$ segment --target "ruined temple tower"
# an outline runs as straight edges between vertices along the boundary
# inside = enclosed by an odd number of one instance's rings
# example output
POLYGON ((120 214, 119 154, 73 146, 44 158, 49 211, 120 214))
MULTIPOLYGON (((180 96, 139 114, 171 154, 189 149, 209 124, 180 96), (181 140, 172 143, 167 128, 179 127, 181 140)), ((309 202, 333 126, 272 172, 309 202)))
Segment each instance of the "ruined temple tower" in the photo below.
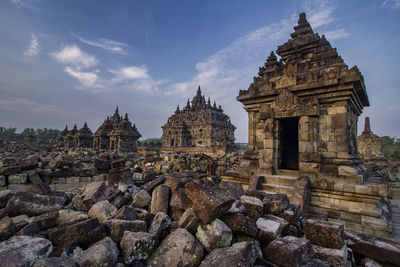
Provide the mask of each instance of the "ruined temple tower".
POLYGON ((258 168, 255 172, 274 174, 282 169, 297 171, 310 177, 329 177, 334 180, 350 181, 359 184, 363 182, 363 170, 357 148, 357 120, 364 106, 370 106, 364 83, 363 77, 356 66, 349 69, 337 52, 324 37, 315 34, 304 13, 299 16, 298 24, 294 29, 290 39, 276 50, 279 58, 272 51, 263 67, 259 69, 258 75, 250 85, 248 90, 240 90, 237 100, 243 103, 249 119, 249 150, 253 152, 258 160, 258 168))
POLYGON ((373 133, 371 129, 369 116, 365 118, 364 130, 360 136, 358 136, 358 147, 360 155, 362 159, 367 160, 375 158, 381 158, 384 156, 381 151, 381 142, 378 136, 373 133))
POLYGON ((162 141, 163 150, 168 151, 202 152, 207 154, 231 152, 234 148, 234 132, 236 128, 231 122, 229 116, 224 114, 221 106, 217 107, 216 102, 212 106, 210 98, 206 101, 199 86, 196 94, 190 103, 189 98, 186 105, 182 110, 178 106, 174 114, 169 117, 165 125, 161 126, 163 130, 162 141))

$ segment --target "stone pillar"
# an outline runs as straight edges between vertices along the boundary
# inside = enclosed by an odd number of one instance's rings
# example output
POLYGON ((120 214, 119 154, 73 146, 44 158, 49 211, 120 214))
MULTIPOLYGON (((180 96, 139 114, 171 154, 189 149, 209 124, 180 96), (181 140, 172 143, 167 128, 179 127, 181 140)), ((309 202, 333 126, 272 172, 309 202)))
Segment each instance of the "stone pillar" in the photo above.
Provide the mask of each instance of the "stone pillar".
POLYGON ((256 129, 255 116, 255 112, 248 112, 249 123, 248 126, 248 150, 251 151, 255 150, 256 146, 256 129))
POLYGON ((320 171, 320 161, 321 161, 318 144, 318 117, 302 116, 299 120, 299 170, 305 172, 311 172, 315 173, 320 171))

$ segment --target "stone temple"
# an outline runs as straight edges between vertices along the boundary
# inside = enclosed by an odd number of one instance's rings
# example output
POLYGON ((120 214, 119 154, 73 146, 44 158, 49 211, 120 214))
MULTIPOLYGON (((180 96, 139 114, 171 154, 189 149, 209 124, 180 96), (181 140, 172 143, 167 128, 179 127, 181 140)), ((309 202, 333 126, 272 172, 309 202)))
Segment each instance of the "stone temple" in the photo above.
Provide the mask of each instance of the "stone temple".
POLYGON ((86 121, 82 128, 78 130, 76 124, 70 132, 67 127, 55 138, 54 145, 56 147, 76 148, 75 147, 100 149, 113 150, 124 152, 132 152, 137 151, 138 140, 141 136, 136 127, 130 121, 127 114, 123 117, 119 115, 118 106, 111 117, 108 116, 93 135, 92 132, 88 127, 86 121))
POLYGON ((200 152, 211 154, 221 152, 231 152, 234 148, 234 132, 236 128, 231 122, 229 116, 223 113, 221 106, 217 107, 216 102, 212 105, 209 97, 207 102, 201 92, 200 85, 196 95, 190 103, 189 98, 186 105, 182 110, 178 106, 174 114, 168 118, 167 123, 162 126, 163 131, 162 138, 162 142, 163 150, 168 151, 175 151, 200 152))
POLYGON ((363 173, 357 149, 357 120, 364 106, 370 106, 364 83, 363 77, 356 66, 349 69, 337 52, 324 37, 315 34, 303 13, 300 17, 297 25, 289 40, 278 48, 276 52, 280 57, 279 61, 272 51, 264 66, 259 69, 258 75, 250 85, 248 90, 241 90, 237 99, 244 104, 249 120, 249 150, 258 154, 258 171, 273 174, 280 169, 295 170, 315 177, 319 175, 353 180, 362 183, 363 173))
POLYGON ((222 176, 222 180, 242 183, 247 189, 259 189, 272 194, 277 193, 286 194, 291 203, 301 208, 302 213, 323 218, 330 221, 337 221, 343 223, 345 227, 359 230, 371 234, 392 237, 392 229, 390 203, 387 199, 389 190, 387 182, 370 176, 360 158, 357 145, 357 121, 364 107, 370 106, 362 75, 356 66, 349 68, 324 36, 314 33, 303 12, 289 40, 275 50, 279 58, 272 52, 247 90, 240 90, 237 100, 241 102, 248 114, 248 138, 249 150, 245 155, 239 166, 232 170, 226 171, 222 176))
POLYGON ((370 121, 369 116, 365 118, 364 130, 360 136, 358 136, 358 147, 360 155, 362 159, 367 160, 375 158, 380 158, 384 157, 383 153, 381 151, 381 142, 378 136, 373 133, 370 126, 370 121))

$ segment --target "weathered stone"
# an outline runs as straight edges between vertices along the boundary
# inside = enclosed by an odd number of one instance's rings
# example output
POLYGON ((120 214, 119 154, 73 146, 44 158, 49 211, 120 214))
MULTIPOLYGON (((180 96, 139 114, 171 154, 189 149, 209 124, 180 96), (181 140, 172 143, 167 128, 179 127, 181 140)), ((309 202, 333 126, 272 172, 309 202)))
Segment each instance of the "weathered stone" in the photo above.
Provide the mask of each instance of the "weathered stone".
POLYGON ((20 171, 21 173, 21 168, 18 166, 12 166, 8 167, 4 167, 0 168, 0 174, 7 176, 19 173, 20 171))
POLYGON ((263 198, 264 214, 269 214, 278 215, 286 209, 289 205, 289 201, 287 195, 283 194, 268 194, 263 198))
POLYGON ((92 218, 96 218, 98 219, 100 223, 104 223, 107 220, 111 219, 117 212, 117 208, 112 205, 107 199, 103 201, 98 202, 92 206, 88 212, 88 216, 92 218))
POLYGON ((85 205, 88 210, 90 209, 92 205, 100 201, 109 199, 108 198, 108 193, 106 185, 104 182, 95 182, 88 184, 83 187, 82 190, 81 196, 83 204, 85 205))
POLYGON ((170 193, 169 187, 168 187, 164 185, 158 185, 154 190, 152 194, 152 198, 150 207, 150 211, 152 214, 156 214, 160 212, 168 213, 169 199, 170 193))
POLYGON ((190 233, 195 234, 200 223, 200 221, 198 217, 193 211, 191 208, 189 209, 188 209, 183 213, 178 222, 178 226, 181 228, 184 228, 190 232, 190 233))
POLYGON ((259 218, 256 222, 257 227, 258 229, 258 233, 257 237, 260 242, 261 246, 264 247, 269 244, 269 243, 275 239, 280 236, 284 228, 288 226, 288 224, 285 220, 275 216, 271 215, 270 215, 266 218, 259 218))
POLYGON ((56 224, 60 225, 61 224, 75 220, 77 220, 88 219, 89 217, 87 214, 79 211, 70 210, 66 209, 61 209, 63 210, 59 210, 58 213, 56 224))
POLYGON ((140 190, 139 192, 133 195, 132 200, 132 205, 133 207, 142 208, 146 207, 150 205, 152 199, 148 192, 144 190, 140 190))
POLYGON ((60 210, 63 206, 65 202, 65 198, 59 198, 61 197, 40 195, 27 192, 17 192, 11 197, 6 206, 6 210, 9 215, 13 216, 17 215, 24 214, 31 216, 39 215, 47 212, 56 211, 60 210))
POLYGON ((235 199, 239 199, 241 196, 245 194, 243 187, 240 183, 235 183, 223 181, 221 181, 218 186, 223 190, 227 190, 232 193, 235 197, 235 199))
POLYGON ((14 235, 24 227, 27 223, 21 222, 19 223, 13 222, 12 218, 6 216, 1 219, 0 220, 0 241, 3 241, 8 239, 14 235))
POLYGON ((5 187, 7 183, 7 180, 5 176, 4 175, 0 175, 0 187, 5 187))
POLYGON ((125 264, 131 264, 135 260, 146 260, 153 251, 155 247, 158 242, 156 235, 150 233, 142 232, 135 232, 125 231, 121 240, 120 244, 125 264))
POLYGON ((197 229, 196 237, 208 252, 216 248, 225 247, 229 247, 232 239, 232 231, 225 223, 218 219, 217 219, 209 224, 205 225, 200 225, 197 229))
POLYGON ((296 181, 294 185, 293 196, 291 202, 291 203, 297 207, 298 214, 304 215, 308 212, 311 200, 311 194, 310 181, 308 177, 304 176, 303 177, 299 177, 296 181))
POLYGON ((155 216, 155 215, 151 213, 144 209, 135 208, 135 212, 136 212, 138 216, 138 220, 141 220, 146 222, 147 227, 150 227, 152 221, 155 216))
POLYGON ((361 262, 361 266, 366 267, 383 267, 383 265, 382 265, 375 260, 371 258, 363 258, 361 262))
POLYGON ((110 186, 117 188, 119 183, 128 184, 133 184, 132 173, 129 168, 121 168, 113 169, 114 168, 110 169, 108 173, 107 184, 110 186))
POLYGON ((133 221, 137 219, 137 215, 133 208, 132 208, 128 206, 124 206, 118 210, 114 217, 114 219, 127 220, 131 220, 133 221))
POLYGON ((116 243, 109 237, 106 237, 101 240, 97 242, 84 251, 83 255, 79 258, 78 263, 79 266, 114 266, 118 260, 119 250, 116 243))
POLYGON ((373 258, 383 263, 387 262, 396 265, 400 265, 400 246, 397 242, 387 239, 367 234, 354 230, 350 229, 346 229, 345 234, 347 241, 347 246, 352 249, 353 252, 364 256, 373 258))
POLYGON ((34 217, 32 221, 36 223, 40 230, 41 230, 53 227, 53 226, 57 225, 57 221, 58 213, 60 211, 54 211, 46 213, 45 213, 38 216, 34 217))
POLYGON ((187 183, 185 187, 186 194, 193 203, 193 210, 204 224, 207 224, 219 217, 227 211, 232 205, 235 200, 234 196, 230 193, 217 187, 213 183, 206 181, 202 180, 197 183, 193 182, 187 183))
POLYGON ((76 242, 83 246, 83 247, 87 247, 101 239, 106 235, 108 228, 104 225, 100 225, 98 219, 88 219, 62 227, 61 225, 53 231, 49 232, 49 240, 51 240, 53 244, 59 247, 64 247, 72 242, 76 242))
POLYGON ((239 213, 234 213, 236 214, 227 214, 225 215, 221 218, 234 233, 243 234, 247 235, 251 237, 256 237, 257 233, 257 226, 255 221, 247 216, 243 214, 239 213))
POLYGON ((28 180, 28 174, 26 173, 17 173, 19 174, 14 174, 9 176, 8 179, 9 184, 26 184, 28 180))
POLYGON ((171 225, 171 221, 169 217, 166 213, 160 212, 158 212, 155 216, 149 228, 149 232, 160 236, 163 237, 165 236, 168 230, 168 229, 171 225))
POLYGON ((167 236, 153 252, 147 260, 146 263, 150 266, 195 266, 199 265, 204 253, 204 249, 197 239, 186 230, 182 228, 178 228, 167 236))
POLYGON ((209 267, 232 266, 248 267, 255 266, 257 255, 255 242, 251 241, 246 241, 233 244, 231 247, 220 248, 212 250, 202 262, 200 266, 203 267, 209 267))
POLYGON ((261 189, 262 184, 265 180, 266 179, 262 176, 258 175, 252 175, 250 178, 249 184, 248 187, 249 190, 256 190, 261 189))
POLYGON ((7 204, 7 203, 11 197, 15 194, 15 192, 11 190, 1 190, 0 193, 0 208, 5 208, 7 204))
POLYGON ((263 254, 266 259, 279 266, 285 266, 289 267, 294 266, 299 267, 305 264, 310 261, 313 256, 313 252, 311 242, 307 239, 290 236, 285 237, 276 239, 269 243, 269 245, 263 249, 263 254))
POLYGON ((21 160, 20 165, 21 169, 23 170, 27 170, 36 168, 38 165, 38 156, 36 155, 31 155, 21 160))
POLYGON ((159 177, 154 179, 150 181, 145 183, 141 188, 142 189, 146 191, 150 194, 154 189, 157 186, 165 182, 166 181, 166 177, 165 176, 161 176, 159 177))
POLYGON ((45 258, 40 260, 35 263, 32 267, 75 267, 77 266, 73 260, 69 258, 65 257, 48 257, 50 258, 45 258))
POLYGON ((312 244, 328 248, 337 249, 341 249, 344 244, 344 228, 342 224, 331 222, 323 221, 312 219, 308 219, 304 221, 304 228, 305 238, 309 239, 312 244))
POLYGON ((47 184, 43 184, 37 184, 30 187, 27 192, 30 192, 36 194, 44 195, 48 195, 52 193, 52 189, 47 184))
POLYGON ((348 247, 344 246, 340 249, 336 249, 323 247, 315 245, 313 245, 314 257, 329 263, 333 266, 346 266, 347 262, 347 248, 348 247))
POLYGON ((109 227, 110 231, 110 235, 114 242, 119 243, 125 231, 135 232, 139 232, 146 231, 147 226, 145 222, 140 220, 131 221, 127 220, 113 219, 105 222, 105 224, 109 227))
POLYGON ((34 236, 39 234, 40 230, 37 224, 38 223, 32 222, 23 227, 21 230, 16 233, 16 235, 23 236, 34 236))
POLYGON ((43 258, 48 257, 53 250, 52 243, 48 240, 43 238, 26 236, 17 236, 6 241, 0 242, 0 262, 2 266, 31 266, 37 261, 43 258))
POLYGON ((240 197, 240 201, 246 209, 247 213, 248 216, 254 220, 256 220, 263 215, 263 202, 259 199, 258 198, 244 195, 240 197))

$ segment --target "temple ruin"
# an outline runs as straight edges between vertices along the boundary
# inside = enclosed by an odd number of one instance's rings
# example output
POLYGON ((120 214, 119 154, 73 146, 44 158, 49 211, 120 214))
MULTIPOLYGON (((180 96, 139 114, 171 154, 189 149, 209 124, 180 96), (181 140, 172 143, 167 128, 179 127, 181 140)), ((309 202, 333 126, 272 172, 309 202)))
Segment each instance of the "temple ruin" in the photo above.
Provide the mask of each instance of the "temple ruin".
POLYGON ((366 160, 374 158, 381 158, 385 155, 381 152, 381 142, 378 136, 373 133, 370 126, 370 121, 369 116, 365 118, 364 130, 360 136, 358 136, 358 147, 360 155, 362 159, 366 160))
POLYGON ((203 94, 201 94, 201 90, 199 85, 196 95, 190 103, 189 98, 186 105, 182 110, 178 106, 174 114, 168 118, 167 123, 161 127, 163 128, 162 142, 163 150, 197 152, 209 153, 224 152, 222 153, 233 151, 234 147, 234 132, 236 128, 231 122, 229 116, 224 114, 221 106, 217 107, 216 102, 212 105, 209 97, 207 103, 203 94))
POLYGON ((123 117, 119 115, 118 106, 113 115, 106 118, 101 126, 96 131, 93 135, 91 131, 88 127, 86 121, 82 128, 78 131, 76 123, 71 131, 68 131, 67 125, 65 128, 55 139, 54 144, 55 147, 60 147, 75 148, 75 147, 100 149, 111 150, 115 150, 123 152, 132 152, 137 151, 138 140, 141 136, 135 125, 130 122, 127 114, 123 117))
POLYGON ((278 48, 276 52, 280 59, 272 52, 247 90, 240 90, 237 100, 242 102, 248 114, 249 136, 248 135, 249 150, 240 164, 236 169, 227 172, 222 176, 225 181, 241 182, 248 189, 261 189, 268 193, 282 193, 287 195, 292 203, 299 206, 305 214, 322 217, 330 221, 339 221, 347 227, 382 236, 391 236, 392 232, 387 183, 369 175, 360 158, 357 146, 357 122, 363 108, 370 105, 362 76, 356 65, 350 69, 324 36, 314 33, 303 12, 289 40, 278 48), (307 194, 307 184, 311 185, 307 194))

